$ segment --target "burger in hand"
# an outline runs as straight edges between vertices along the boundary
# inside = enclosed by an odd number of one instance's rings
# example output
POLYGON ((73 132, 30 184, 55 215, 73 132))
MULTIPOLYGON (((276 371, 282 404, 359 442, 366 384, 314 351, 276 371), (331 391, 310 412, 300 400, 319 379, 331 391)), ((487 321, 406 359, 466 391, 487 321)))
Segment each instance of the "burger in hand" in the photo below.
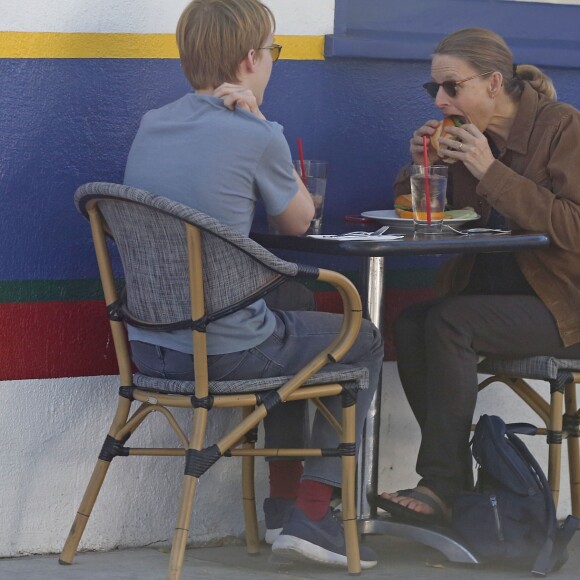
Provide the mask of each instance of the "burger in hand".
POLYGON ((447 128, 452 127, 460 127, 464 124, 462 118, 458 116, 450 116, 443 119, 430 137, 430 142, 437 154, 445 163, 450 164, 455 163, 458 159, 447 157, 443 157, 440 151, 441 145, 439 142, 439 138, 441 137, 453 140, 459 140, 456 136, 447 132, 447 128))

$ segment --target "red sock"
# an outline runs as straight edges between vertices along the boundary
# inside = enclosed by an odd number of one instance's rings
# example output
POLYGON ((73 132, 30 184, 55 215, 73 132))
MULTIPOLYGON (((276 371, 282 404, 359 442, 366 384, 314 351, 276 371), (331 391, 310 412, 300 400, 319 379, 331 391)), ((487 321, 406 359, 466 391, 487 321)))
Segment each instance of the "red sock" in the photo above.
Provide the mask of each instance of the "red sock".
POLYGON ((322 519, 327 513, 332 495, 333 490, 333 486, 312 480, 305 479, 301 482, 295 506, 303 511, 309 519, 316 520, 322 519))
POLYGON ((297 497, 300 484, 300 481, 303 471, 302 461, 268 461, 269 469, 270 493, 270 498, 278 498, 294 500, 297 497))

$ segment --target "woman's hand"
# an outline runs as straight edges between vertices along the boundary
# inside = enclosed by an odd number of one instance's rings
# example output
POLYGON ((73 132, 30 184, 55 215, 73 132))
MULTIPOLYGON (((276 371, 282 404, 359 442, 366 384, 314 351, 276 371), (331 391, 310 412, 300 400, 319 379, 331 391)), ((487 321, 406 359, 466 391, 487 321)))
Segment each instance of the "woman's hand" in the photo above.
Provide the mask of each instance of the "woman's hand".
POLYGON ((466 167, 476 179, 480 180, 494 161, 494 157, 489 146, 488 140, 478 128, 472 124, 466 124, 459 127, 451 127, 447 128, 447 132, 459 138, 456 140, 440 137, 440 143, 441 147, 440 151, 443 156, 453 158, 462 161, 466 167))
POLYGON ((414 163, 424 165, 423 142, 423 137, 424 135, 428 137, 428 149, 429 163, 432 164, 439 159, 435 151, 430 142, 429 138, 435 131, 440 122, 436 120, 429 120, 421 127, 414 132, 410 142, 410 152, 414 163))
POLYGON ((251 90, 240 85, 228 83, 224 83, 214 90, 213 96, 222 99, 226 107, 232 110, 239 108, 247 111, 255 115, 259 118, 265 120, 265 116, 261 113, 255 96, 251 90))

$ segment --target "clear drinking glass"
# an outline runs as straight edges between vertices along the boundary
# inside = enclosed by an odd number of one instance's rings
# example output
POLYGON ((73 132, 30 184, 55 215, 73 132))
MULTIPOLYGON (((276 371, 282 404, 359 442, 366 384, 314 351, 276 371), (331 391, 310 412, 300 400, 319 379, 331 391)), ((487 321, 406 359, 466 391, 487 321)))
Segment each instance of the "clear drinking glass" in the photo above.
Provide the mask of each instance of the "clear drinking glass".
POLYGON ((411 187, 414 228, 416 233, 425 234, 440 234, 442 230, 446 200, 447 178, 448 166, 432 166, 412 165, 411 170, 411 187))
MULTIPOLYGON (((311 194, 315 209, 315 214, 311 224, 310 230, 315 231, 320 229, 322 222, 325 198, 327 178, 327 168, 328 164, 326 161, 312 160, 304 160, 305 177, 303 180, 308 191, 311 194)), ((298 174, 302 177, 302 168, 299 160, 294 160, 293 163, 298 174)))

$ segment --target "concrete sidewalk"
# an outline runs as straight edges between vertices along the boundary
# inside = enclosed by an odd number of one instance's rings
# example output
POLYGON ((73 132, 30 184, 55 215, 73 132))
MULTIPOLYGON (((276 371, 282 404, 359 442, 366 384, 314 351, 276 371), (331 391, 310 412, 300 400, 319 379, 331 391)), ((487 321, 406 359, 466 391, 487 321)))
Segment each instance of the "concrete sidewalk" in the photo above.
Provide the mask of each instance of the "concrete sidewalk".
MULTIPOLYGON (((21 557, 0 560, 0 580, 161 580, 165 578, 169 556, 167 548, 154 547, 107 552, 86 552, 78 554, 72 567, 58 565, 58 555, 21 557)), ((364 571, 360 577, 365 580, 403 579, 408 580, 468 579, 527 579, 531 577, 529 571, 502 566, 465 565, 451 564, 435 550, 413 542, 388 536, 368 536, 365 541, 379 554, 379 565, 372 570, 364 571)), ((210 580, 246 579, 259 580, 285 579, 290 580, 334 580, 348 577, 346 570, 306 564, 274 562, 269 546, 264 545, 261 555, 248 557, 242 544, 228 546, 188 549, 181 579, 210 580)), ((554 573, 552 577, 558 580, 577 580, 580 575, 580 532, 576 534, 569 547, 570 559, 560 571, 554 573)))

